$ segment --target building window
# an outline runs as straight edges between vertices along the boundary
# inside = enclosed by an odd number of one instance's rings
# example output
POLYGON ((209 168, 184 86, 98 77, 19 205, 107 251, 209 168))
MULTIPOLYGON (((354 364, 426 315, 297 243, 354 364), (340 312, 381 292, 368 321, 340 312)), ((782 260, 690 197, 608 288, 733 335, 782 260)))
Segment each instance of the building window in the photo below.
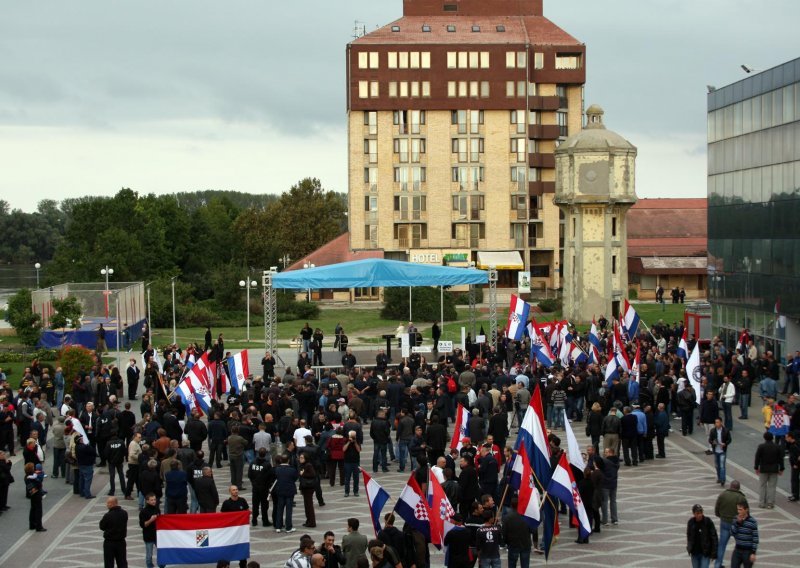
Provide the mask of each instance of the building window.
POLYGON ((522 69, 526 68, 527 62, 527 54, 524 50, 519 52, 506 52, 506 68, 518 68, 522 69))
POLYGON ((468 52, 458 52, 458 68, 463 69, 467 68, 468 66, 468 52))
POLYGON ((377 225, 365 225, 365 241, 368 241, 364 244, 370 248, 378 248, 378 229, 377 225))
POLYGON ((398 56, 397 52, 388 52, 387 57, 387 67, 390 69, 396 69, 398 64, 398 56))
POLYGON ((506 31, 506 29, 504 25, 497 25, 496 27, 496 31, 501 33, 506 31))
POLYGON ((364 139, 364 152, 369 158, 369 163, 377 163, 377 140, 373 139, 364 139))
POLYGON ((506 52, 506 68, 514 68, 516 64, 516 52, 506 52))
POLYGON ((616 217, 612 217, 611 221, 612 221, 611 231, 612 237, 616 237, 617 235, 617 219, 616 217))
POLYGON ((454 33, 456 30, 456 26, 454 25, 448 25, 447 28, 447 32, 450 33, 454 33))
POLYGON ((368 133, 372 135, 377 134, 377 112, 373 111, 364 111, 364 125, 368 126, 368 133))
POLYGON ((389 82, 388 86, 389 90, 389 97, 397 97, 397 82, 391 81, 393 82, 389 82))
POLYGON ((468 86, 467 88, 468 82, 466 81, 459 81, 458 89, 458 93, 459 97, 464 97, 468 96, 468 86))
POLYGON ((456 97, 457 93, 457 85, 455 81, 448 81, 448 97, 456 97))
POLYGON ((511 153, 515 155, 517 162, 525 162, 527 157, 527 138, 511 138, 511 153))
POLYGON ((364 170, 364 182, 369 184, 369 192, 377 192, 377 168, 373 167, 365 167, 364 170))
POLYGON ((370 97, 375 98, 379 97, 379 82, 377 81, 371 81, 370 84, 370 97))
POLYGON ((480 67, 486 69, 490 68, 490 59, 489 52, 480 52, 480 67))
POLYGON ((526 128, 525 119, 525 110, 511 110, 510 113, 510 118, 511 124, 515 124, 517 133, 524 133, 526 128))
POLYGON ((399 83, 399 96, 402 97, 408 97, 408 82, 404 81, 399 83))
POLYGON ((369 96, 369 82, 367 81, 359 81, 359 98, 364 99, 368 98, 369 96))
POLYGON ((517 84, 517 91, 516 93, 517 97, 525 97, 526 93, 527 83, 526 81, 518 81, 517 84))
POLYGON ((430 69, 431 67, 431 53, 429 52, 421 52, 421 68, 426 69, 430 69))
POLYGON ((422 97, 430 97, 430 82, 428 81, 423 81, 422 84, 422 97))
POLYGON ((369 196, 365 196, 364 199, 365 207, 365 211, 378 211, 378 197, 371 195, 369 196))
POLYGON ((400 26, 395 25, 391 27, 391 31, 395 33, 398 32, 400 32, 400 26))
POLYGON ((556 55, 555 68, 558 69, 581 69, 581 61, 582 57, 581 54, 560 54, 560 53, 556 55))
POLYGON ((369 55, 369 68, 372 69, 378 69, 379 67, 379 53, 377 52, 370 52, 369 55))
POLYGON ((422 26, 422 31, 425 33, 430 33, 431 31, 431 27, 428 25, 426 24, 422 26))
POLYGON ((616 255, 612 255, 612 274, 617 274, 617 257, 616 255))
POLYGON ((557 120, 557 124, 559 127, 559 136, 565 137, 568 136, 568 126, 567 121, 568 117, 568 113, 563 111, 557 111, 556 116, 557 120))
POLYGON ((359 52, 358 55, 358 65, 359 69, 367 69, 368 67, 369 56, 368 52, 359 52))
POLYGON ((515 82, 513 81, 506 81, 506 96, 509 97, 514 97, 515 95, 515 82))
POLYGON ((476 33, 480 32, 480 26, 478 25, 473 25, 471 29, 472 29, 472 32, 476 33))
POLYGON ((420 82, 414 81, 410 83, 410 96, 413 97, 419 97, 419 83, 420 82))
POLYGON ((535 52, 534 55, 534 69, 543 69, 544 67, 544 53, 540 52, 535 52))
POLYGON ((457 52, 447 52, 447 68, 452 69, 457 68, 457 52))
POLYGON ((410 52, 410 68, 415 69, 419 69, 420 67, 420 52, 410 52))
POLYGON ((483 98, 489 98, 490 96, 490 91, 489 82, 487 81, 481 81, 481 92, 480 96, 483 98))
POLYGON ((399 65, 398 65, 400 69, 408 69, 409 67, 409 52, 399 52, 399 65))

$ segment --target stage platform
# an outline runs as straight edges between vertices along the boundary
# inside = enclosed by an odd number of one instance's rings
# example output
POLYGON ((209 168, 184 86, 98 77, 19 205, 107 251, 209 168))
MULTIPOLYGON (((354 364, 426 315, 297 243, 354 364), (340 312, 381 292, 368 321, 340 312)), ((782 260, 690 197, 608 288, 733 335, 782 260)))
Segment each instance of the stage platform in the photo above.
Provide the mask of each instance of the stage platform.
MULTIPOLYGON (((117 351, 117 320, 113 318, 108 319, 100 317, 83 317, 81 321, 81 326, 76 329, 56 330, 44 330, 37 346, 52 349, 58 349, 68 345, 80 345, 92 350, 96 349, 98 337, 97 333, 101 323, 105 330, 105 340, 108 351, 117 351)), ((127 350, 129 346, 140 339, 145 319, 128 325, 128 334, 124 333, 124 325, 119 331, 122 350, 127 350)))

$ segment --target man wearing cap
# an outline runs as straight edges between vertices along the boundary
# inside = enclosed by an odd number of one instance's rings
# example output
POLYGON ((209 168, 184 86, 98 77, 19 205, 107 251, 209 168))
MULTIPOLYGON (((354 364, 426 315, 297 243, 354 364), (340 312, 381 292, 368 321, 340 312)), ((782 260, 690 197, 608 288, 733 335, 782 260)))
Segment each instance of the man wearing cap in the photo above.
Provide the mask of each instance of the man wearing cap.
POLYGON ((711 520, 704 516, 703 507, 696 503, 692 508, 693 517, 689 519, 687 526, 687 551, 691 558, 693 568, 707 568, 711 560, 717 557, 718 542, 716 528, 711 520))

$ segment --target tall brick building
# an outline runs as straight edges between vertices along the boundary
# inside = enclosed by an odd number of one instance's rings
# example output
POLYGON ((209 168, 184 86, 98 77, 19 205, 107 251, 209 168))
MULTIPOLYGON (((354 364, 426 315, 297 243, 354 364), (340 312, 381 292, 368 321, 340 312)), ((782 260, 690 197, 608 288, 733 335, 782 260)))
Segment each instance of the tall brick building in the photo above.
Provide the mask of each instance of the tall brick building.
POLYGON ((533 287, 560 287, 564 234, 558 208, 552 203, 555 186, 555 148, 561 140, 581 129, 586 56, 584 45, 543 16, 542 0, 403 0, 403 17, 358 39, 347 45, 347 79, 350 236, 352 249, 383 249, 386 258, 438 264, 497 266, 500 286, 516 286, 516 270, 531 270, 533 287))

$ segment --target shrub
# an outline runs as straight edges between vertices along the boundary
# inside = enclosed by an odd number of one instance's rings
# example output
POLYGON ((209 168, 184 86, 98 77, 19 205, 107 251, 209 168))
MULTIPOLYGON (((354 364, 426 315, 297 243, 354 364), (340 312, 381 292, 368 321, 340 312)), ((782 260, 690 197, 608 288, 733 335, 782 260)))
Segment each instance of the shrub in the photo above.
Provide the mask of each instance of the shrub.
POLYGON ((35 358, 42 360, 54 360, 58 358, 60 351, 52 349, 38 349, 31 352, 22 352, 16 351, 0 352, 0 363, 28 363, 35 358))
POLYGON ((21 289, 10 298, 8 303, 7 320, 14 328, 17 336, 22 343, 27 346, 35 346, 39 340, 41 333, 41 319, 39 315, 32 312, 32 307, 31 291, 27 289, 21 289))
MULTIPOLYGON (((453 301, 455 305, 469 305, 469 292, 468 291, 464 292, 456 292, 450 293, 453 297, 453 301)), ((479 286, 475 286, 475 303, 483 303, 483 288, 479 286)))
POLYGON ((562 308, 562 303, 561 299, 545 299, 538 302, 538 307, 545 313, 550 313, 558 311, 562 308))
POLYGON ((277 292, 277 321, 308 320, 318 319, 320 314, 319 306, 315 303, 311 302, 301 302, 296 300, 294 296, 295 292, 291 290, 287 291, 282 290, 277 292))
POLYGON ((52 299, 52 305, 56 312, 50 319, 50 325, 51 329, 64 329, 68 326, 73 329, 79 328, 81 324, 80 319, 82 315, 82 307, 76 297, 73 296, 61 299, 52 299))
POLYGON ((83 370, 88 372, 94 363, 94 357, 91 351, 81 346, 69 346, 61 350, 59 357, 57 361, 57 366, 61 367, 64 375, 67 391, 71 391, 71 385, 77 373, 83 370))
MULTIPOLYGON (((418 321, 435 322, 440 320, 440 292, 438 287, 415 287, 412 292, 412 310, 413 318, 418 321)), ((409 297, 408 288, 385 288, 384 293, 384 306, 381 311, 381 318, 386 319, 404 320, 408 317, 409 309, 409 297)), ((457 319, 457 313, 452 295, 444 294, 444 321, 453 321, 457 319)))
POLYGON ((628 299, 633 300, 637 300, 639 296, 638 297, 638 292, 635 288, 630 288, 628 294, 628 299))

